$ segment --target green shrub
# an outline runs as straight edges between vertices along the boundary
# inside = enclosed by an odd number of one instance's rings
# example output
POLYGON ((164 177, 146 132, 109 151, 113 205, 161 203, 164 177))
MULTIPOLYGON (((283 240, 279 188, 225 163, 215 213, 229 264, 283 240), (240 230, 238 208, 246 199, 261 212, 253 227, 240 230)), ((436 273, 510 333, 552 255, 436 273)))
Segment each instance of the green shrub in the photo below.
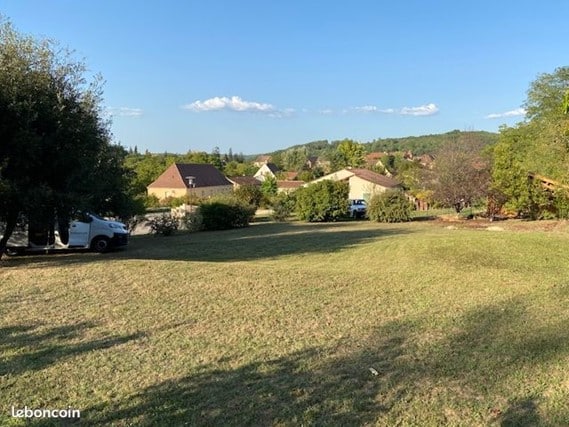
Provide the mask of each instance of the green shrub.
POLYGON ((271 216, 273 220, 280 222, 286 221, 290 216, 294 210, 296 201, 294 195, 285 193, 281 193, 273 198, 272 202, 272 206, 273 212, 271 216))
POLYGON ((201 213, 199 209, 194 212, 188 212, 180 218, 180 222, 183 229, 194 232, 203 230, 204 226, 203 225, 203 218, 201 213))
POLYGON ((235 200, 227 199, 223 200, 213 200, 202 203, 198 210, 202 217, 203 228, 206 230, 220 230, 245 227, 249 225, 255 214, 256 210, 255 206, 250 205, 246 205, 235 200))
POLYGON ((167 236, 171 235, 178 229, 179 225, 178 220, 169 214, 163 214, 155 218, 150 219, 147 223, 151 230, 151 232, 157 235, 167 236))
POLYGON ((153 195, 147 195, 144 200, 144 205, 147 209, 150 208, 156 208, 160 206, 160 201, 156 195, 152 194, 153 195))
POLYGON ((254 185, 243 185, 234 190, 234 195, 237 200, 244 204, 248 205, 252 205, 257 208, 260 206, 264 196, 261 190, 260 186, 254 185))
POLYGON ((349 201, 348 202, 349 188, 348 183, 340 181, 324 180, 299 189, 295 191, 296 205, 296 212, 299 219, 311 222, 321 222, 336 221, 346 217, 348 213, 349 201))
POLYGON ((412 205, 403 192, 398 190, 389 190, 382 193, 374 195, 368 203, 367 211, 367 215, 370 220, 378 222, 386 222, 390 223, 408 221, 411 219, 412 205))
POLYGON ((174 197, 170 196, 165 199, 161 201, 162 206, 167 206, 173 208, 175 208, 185 204, 186 205, 194 205, 199 203, 200 199, 198 196, 186 194, 178 197, 174 197))
POLYGON ((561 219, 569 219, 569 191, 563 188, 555 191, 554 196, 554 204, 557 217, 561 219))
POLYGON ((264 180, 261 185, 260 189, 263 194, 266 198, 267 199, 269 199, 276 195, 278 191, 277 181, 274 177, 270 176, 266 176, 264 180))

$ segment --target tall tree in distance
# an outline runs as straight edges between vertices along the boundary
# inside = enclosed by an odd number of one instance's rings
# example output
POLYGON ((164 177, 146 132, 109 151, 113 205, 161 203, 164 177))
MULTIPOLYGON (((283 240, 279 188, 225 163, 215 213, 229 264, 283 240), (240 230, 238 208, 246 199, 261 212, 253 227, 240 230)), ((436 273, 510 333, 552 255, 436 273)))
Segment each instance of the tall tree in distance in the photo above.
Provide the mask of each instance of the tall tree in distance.
POLYGON ((482 199, 487 194, 490 181, 490 163, 488 157, 483 155, 483 144, 477 139, 462 135, 458 140, 445 143, 438 151, 435 156, 435 162, 427 184, 433 192, 433 199, 442 205, 448 207, 453 207, 458 214, 465 206, 473 204, 482 199))
POLYGON ((284 152, 282 158, 283 165, 285 170, 300 172, 306 164, 308 159, 308 152, 306 147, 302 146, 297 148, 291 148, 284 152))
MULTIPOLYGON (((0 245, 0 257, 4 252, 8 241, 21 215, 38 223, 51 225, 56 215, 62 219, 69 218, 74 209, 94 209, 106 200, 109 213, 118 207, 109 201, 108 188, 100 180, 113 180, 108 171, 121 172, 109 166, 117 163, 117 152, 112 147, 108 121, 102 119, 102 82, 99 77, 88 83, 84 76, 87 70, 85 64, 73 60, 68 52, 60 49, 56 43, 48 40, 37 40, 19 33, 5 20, 0 18, 0 219, 5 225, 0 245)), ((113 192, 122 192, 120 187, 113 192)))
POLYGON ((344 139, 339 143, 333 156, 332 163, 334 169, 341 169, 347 167, 359 167, 363 165, 364 161, 364 156, 365 150, 363 145, 349 139, 344 139))

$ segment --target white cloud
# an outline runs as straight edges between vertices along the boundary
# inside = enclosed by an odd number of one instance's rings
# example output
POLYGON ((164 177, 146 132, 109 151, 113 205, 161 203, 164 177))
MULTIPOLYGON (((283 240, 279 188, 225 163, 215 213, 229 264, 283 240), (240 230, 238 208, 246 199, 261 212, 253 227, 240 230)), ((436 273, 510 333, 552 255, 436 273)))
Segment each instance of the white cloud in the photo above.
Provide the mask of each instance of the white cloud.
POLYGON ((328 115, 334 114, 334 110, 327 108, 326 109, 322 109, 318 111, 319 114, 328 115))
POLYGON ((485 117, 488 119, 506 118, 513 117, 525 116, 526 112, 527 111, 523 108, 518 108, 516 109, 501 113, 495 113, 489 114, 485 117))
POLYGON ((227 110, 239 112, 249 112, 274 113, 277 111, 273 105, 266 103, 262 103, 242 100, 244 99, 237 96, 233 96, 231 97, 216 97, 205 100, 204 101, 198 100, 189 104, 183 105, 182 108, 196 112, 213 111, 227 110))
POLYGON ((378 107, 371 105, 365 105, 367 106, 355 107, 352 109, 359 112, 374 112, 378 111, 378 107))
POLYGON ((143 110, 139 108, 121 107, 110 107, 105 110, 107 115, 115 117, 117 116, 122 117, 139 117, 143 115, 143 110))
POLYGON ((269 117, 278 118, 289 117, 295 114, 296 110, 293 108, 284 108, 286 109, 278 110, 273 110, 275 111, 269 113, 268 115, 269 117))
POLYGON ((436 114, 440 110, 433 102, 428 104, 416 107, 405 107, 400 110, 400 114, 404 115, 421 116, 428 116, 436 114))
POLYGON ((351 108, 351 111, 359 112, 364 113, 372 113, 395 114, 405 115, 420 116, 427 116, 435 114, 440 110, 434 103, 428 104, 416 107, 404 107, 400 109, 390 108, 380 108, 376 106, 372 105, 368 105, 357 107, 351 108))

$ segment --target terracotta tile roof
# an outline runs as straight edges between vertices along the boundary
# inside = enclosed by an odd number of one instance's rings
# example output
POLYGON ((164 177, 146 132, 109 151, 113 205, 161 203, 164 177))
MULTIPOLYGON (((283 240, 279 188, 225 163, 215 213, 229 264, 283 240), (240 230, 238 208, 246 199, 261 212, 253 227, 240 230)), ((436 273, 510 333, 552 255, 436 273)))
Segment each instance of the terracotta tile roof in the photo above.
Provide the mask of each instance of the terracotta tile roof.
POLYGON ((365 156, 366 161, 375 161, 379 160, 387 154, 383 152, 373 152, 371 153, 370 153, 365 156))
POLYGON ((176 163, 171 166, 151 184, 147 187, 182 188, 189 188, 189 182, 187 177, 194 177, 194 187, 227 186, 232 185, 222 173, 210 164, 186 164, 176 163))
POLYGON ((286 178, 286 180, 291 180, 291 181, 296 179, 298 175, 298 172, 290 171, 292 172, 284 172, 284 174, 286 178))
POLYGON ((350 169, 351 172, 356 176, 362 179, 384 187, 389 188, 393 188, 401 186, 399 182, 393 179, 375 172, 371 171, 367 169, 350 169))

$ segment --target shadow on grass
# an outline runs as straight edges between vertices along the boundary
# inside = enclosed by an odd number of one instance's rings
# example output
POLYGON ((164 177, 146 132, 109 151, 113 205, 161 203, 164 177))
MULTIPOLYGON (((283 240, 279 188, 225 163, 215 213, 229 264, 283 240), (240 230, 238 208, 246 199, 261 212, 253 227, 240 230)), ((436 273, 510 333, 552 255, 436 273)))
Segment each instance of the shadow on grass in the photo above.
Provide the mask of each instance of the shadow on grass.
POLYGON ((150 235, 132 237, 128 248, 105 254, 88 253, 15 257, 2 262, 4 267, 14 267, 23 266, 27 268, 66 265, 94 262, 104 260, 129 259, 201 261, 211 262, 242 261, 272 258, 291 254, 322 253, 330 253, 377 239, 390 237, 411 232, 409 228, 365 223, 342 222, 321 224, 291 223, 259 223, 243 229, 194 233, 182 233, 166 237, 150 235))
POLYGON ((142 337, 141 333, 125 335, 115 335, 92 340, 86 340, 82 337, 89 329, 94 328, 95 324, 88 322, 54 327, 50 327, 46 329, 40 328, 40 325, 17 325, 0 328, 0 352, 2 356, 0 360, 0 376, 7 375, 16 375, 24 372, 40 370, 64 359, 83 353, 114 347, 142 337))
POLYGON ((234 369, 205 366, 198 372, 176 380, 163 382, 113 404, 92 407, 85 411, 85 421, 90 425, 127 424, 152 425, 357 425, 378 423, 389 425, 443 425, 500 424, 506 426, 560 425, 569 418, 569 409, 563 407, 556 413, 539 414, 541 381, 534 382, 532 386, 515 384, 521 372, 550 363, 562 364, 569 351, 569 335, 563 319, 557 322, 531 323, 523 301, 517 300, 504 305, 497 305, 474 310, 456 320, 457 327, 440 339, 424 341, 431 332, 418 323, 394 321, 376 329, 364 342, 341 342, 330 348, 312 348, 269 361, 249 363, 234 369))

